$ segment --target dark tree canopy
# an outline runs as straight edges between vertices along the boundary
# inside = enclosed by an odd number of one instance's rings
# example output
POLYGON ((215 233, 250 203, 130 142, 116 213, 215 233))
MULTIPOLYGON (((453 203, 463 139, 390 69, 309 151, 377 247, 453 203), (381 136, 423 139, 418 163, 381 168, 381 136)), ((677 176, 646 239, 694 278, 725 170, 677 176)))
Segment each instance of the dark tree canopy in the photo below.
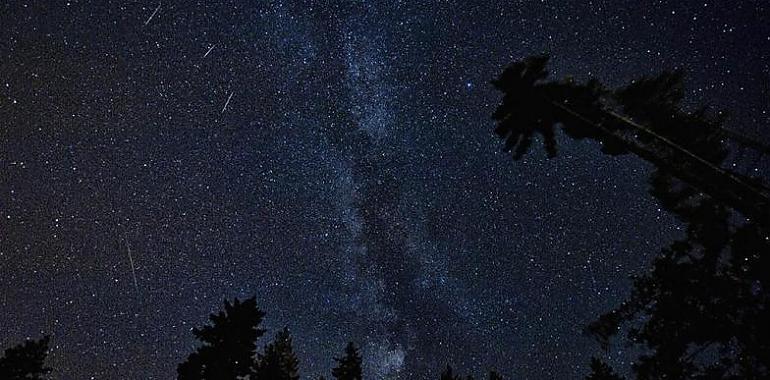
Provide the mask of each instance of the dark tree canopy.
POLYGON ((335 379, 342 380, 362 380, 362 359, 355 345, 351 342, 346 345, 344 356, 340 358, 334 358, 338 365, 332 370, 332 374, 335 379))
POLYGON ((447 365, 447 366, 442 373, 440 379, 443 380, 460 380, 460 377, 454 374, 453 370, 451 366, 447 365))
POLYGON ((256 340, 264 334, 265 330, 258 328, 264 317, 264 312, 258 309, 255 298, 250 298, 242 302, 236 299, 233 303, 225 301, 224 306, 224 311, 210 315, 211 325, 194 329, 193 333, 202 344, 196 351, 188 356, 187 360, 178 366, 178 379, 183 380, 224 380, 237 379, 251 374, 255 366, 256 340))
MULTIPOLYGON (((473 380, 474 378, 471 374, 464 377, 459 374, 455 373, 453 368, 449 365, 447 365, 440 375, 440 380, 473 380)), ((503 380, 503 377, 498 372, 494 370, 490 370, 488 374, 488 380, 503 380)))
POLYGON ((258 356, 255 378, 259 380, 299 380, 298 367, 299 362, 293 350, 291 337, 288 329, 285 328, 276 334, 274 341, 266 346, 263 353, 258 356))
POLYGON ((722 126, 722 118, 711 115, 705 107, 690 112, 682 110, 681 102, 684 96, 682 72, 666 72, 654 78, 642 78, 619 90, 611 91, 595 79, 582 84, 569 79, 558 81, 547 81, 548 56, 534 56, 507 67, 493 85, 504 94, 502 102, 492 116, 498 124, 494 132, 505 141, 505 150, 513 150, 514 159, 519 159, 529 152, 535 136, 541 135, 549 157, 555 157, 557 152, 555 129, 560 126, 566 135, 574 139, 590 139, 601 143, 603 152, 612 155, 632 153, 655 165, 662 174, 674 177, 717 200, 762 223, 767 223, 770 216, 770 192, 754 179, 719 168, 729 152, 725 140, 730 135, 722 126))
POLYGON ((649 179, 651 193, 667 211, 671 212, 687 225, 687 237, 674 243, 656 258, 651 272, 636 278, 632 294, 627 301, 589 326, 586 331, 605 344, 625 325, 629 326, 629 341, 647 348, 634 367, 638 379, 682 378, 701 379, 756 379, 770 377, 770 344, 763 337, 770 336, 770 297, 767 286, 770 281, 769 189, 760 180, 725 169, 723 164, 730 151, 726 140, 732 135, 722 128, 722 119, 710 116, 704 108, 687 112, 681 104, 683 97, 683 76, 680 72, 664 73, 654 78, 642 78, 619 90, 610 91, 594 80, 580 85, 571 80, 547 81, 547 56, 538 56, 521 61, 506 69, 494 84, 505 95, 494 116, 498 123, 496 133, 505 140, 507 149, 514 149, 514 159, 528 153, 534 134, 542 135, 549 156, 556 156, 555 128, 561 125, 566 135, 574 139, 588 138, 601 143, 603 152, 613 155, 631 153, 653 164, 655 169, 649 179))
MULTIPOLYGON (((463 380, 463 377, 458 374, 455 374, 451 366, 448 365, 442 373, 440 379, 443 380, 463 380)), ((491 379, 502 379, 495 371, 491 371, 489 375, 491 379)), ((469 375, 464 378, 466 380, 474 380, 473 376, 469 375)))
POLYGON ((53 371, 44 365, 48 353, 49 345, 49 337, 46 336, 38 340, 28 340, 23 343, 5 350, 3 355, 0 359, 0 379, 5 380, 41 380, 46 379, 48 374, 53 371))
MULTIPOLYGON (((549 58, 545 56, 534 56, 516 63, 506 69, 497 80, 492 81, 493 86, 504 93, 503 102, 492 116, 498 123, 495 131, 505 142, 505 149, 513 152, 514 158, 518 160, 528 153, 536 135, 542 136, 548 157, 555 157, 557 152, 555 133, 555 125, 561 121, 563 115, 555 112, 553 102, 564 102, 568 99, 571 106, 593 115, 603 90, 597 81, 593 81, 583 86, 576 85, 572 81, 556 82, 544 82, 548 75, 546 68, 549 58)), ((599 139, 605 138, 603 134, 571 124, 565 124, 565 131, 575 138, 593 137, 599 139)))
POLYGON ((614 372, 614 371, 608 364, 597 358, 592 358, 590 366, 592 372, 584 379, 589 380, 623 380, 625 379, 614 372))

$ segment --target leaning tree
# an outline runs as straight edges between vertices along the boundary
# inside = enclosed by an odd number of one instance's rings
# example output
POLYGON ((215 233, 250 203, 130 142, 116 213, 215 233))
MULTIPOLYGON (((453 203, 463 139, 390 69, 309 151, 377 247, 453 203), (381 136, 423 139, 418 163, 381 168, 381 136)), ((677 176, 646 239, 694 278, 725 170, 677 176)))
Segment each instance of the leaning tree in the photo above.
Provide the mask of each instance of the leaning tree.
POLYGON ((770 192, 762 179, 728 169, 725 163, 734 146, 746 147, 766 156, 770 149, 761 142, 723 128, 723 119, 705 109, 687 110, 681 105, 684 97, 682 72, 666 72, 654 77, 639 79, 620 89, 609 89, 596 80, 579 83, 572 79, 549 80, 546 68, 549 57, 534 56, 511 65, 492 83, 504 96, 493 116, 497 124, 495 131, 516 160, 527 154, 536 138, 541 138, 549 157, 557 156, 557 129, 573 140, 587 139, 599 142, 603 153, 614 156, 632 154, 652 164, 654 169, 648 179, 651 193, 667 211, 671 212, 687 225, 686 237, 673 243, 657 256, 649 273, 636 277, 631 296, 615 309, 603 315, 585 329, 604 346, 625 326, 631 343, 642 347, 645 353, 633 364, 637 379, 685 378, 702 379, 756 379, 770 377, 770 343, 763 337, 770 336, 770 293, 770 192))

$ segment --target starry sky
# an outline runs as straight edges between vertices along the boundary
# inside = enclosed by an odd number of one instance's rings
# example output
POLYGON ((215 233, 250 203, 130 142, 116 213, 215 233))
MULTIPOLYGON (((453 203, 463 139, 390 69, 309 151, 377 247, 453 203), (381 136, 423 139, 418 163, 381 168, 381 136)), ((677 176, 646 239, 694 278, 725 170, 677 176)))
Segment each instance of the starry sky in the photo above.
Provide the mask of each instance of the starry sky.
MULTIPOLYGON (((341 1, 8 1, 0 3, 0 342, 4 347, 28 337, 52 334, 50 361, 60 379, 172 379, 177 364, 196 347, 190 329, 203 323, 225 298, 257 296, 271 334, 286 325, 292 333, 304 376, 326 375, 348 339, 361 345, 368 379, 422 379, 434 377, 449 362, 462 372, 480 374, 491 367, 514 379, 568 379, 584 376, 590 356, 600 353, 598 345, 580 334, 585 324, 620 302, 630 289, 629 276, 644 271, 655 253, 683 233, 682 227, 646 194, 647 165, 632 157, 604 157, 591 142, 572 143, 561 137, 559 158, 547 160, 541 148, 515 163, 494 136, 491 115, 502 96, 488 84, 511 62, 536 53, 551 52, 553 76, 596 77, 613 86, 667 69, 683 69, 688 76, 688 103, 709 103, 732 113, 727 126, 752 136, 768 136, 762 129, 770 122, 770 5, 763 1, 341 1)), ((623 372, 634 354, 620 344, 605 355, 623 372)), ((768 164, 739 155, 733 164, 753 171, 768 164)))

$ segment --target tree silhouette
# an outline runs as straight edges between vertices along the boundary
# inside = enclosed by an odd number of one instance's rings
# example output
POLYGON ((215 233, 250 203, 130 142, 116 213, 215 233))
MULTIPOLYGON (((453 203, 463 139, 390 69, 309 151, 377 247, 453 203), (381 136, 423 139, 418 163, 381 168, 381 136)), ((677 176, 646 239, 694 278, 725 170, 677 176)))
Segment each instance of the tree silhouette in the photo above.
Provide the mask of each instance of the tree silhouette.
POLYGON ((497 122, 495 133, 505 141, 505 150, 513 150, 514 159, 519 159, 530 150, 535 134, 541 135, 548 155, 553 158, 557 152, 554 128, 561 126, 566 135, 574 139, 591 139, 601 143, 603 152, 610 155, 634 154, 656 166, 659 171, 676 178, 717 200, 764 224, 768 222, 770 215, 770 192, 754 180, 718 167, 728 153, 725 139, 733 135, 722 127, 723 118, 711 116, 704 107, 691 112, 682 111, 680 103, 684 97, 682 72, 666 72, 654 78, 642 78, 616 91, 611 91, 594 79, 580 85, 571 79, 559 81, 546 81, 548 56, 534 56, 511 65, 492 84, 504 94, 502 102, 492 116, 497 122))
MULTIPOLYGON (((469 375, 464 378, 460 375, 454 373, 454 371, 450 365, 447 365, 443 372, 441 374, 440 380, 472 380, 475 378, 471 375, 469 375)), ((494 370, 490 370, 488 376, 488 380, 502 380, 503 378, 499 373, 494 370)))
MULTIPOLYGON (((224 310, 210 316, 211 324, 194 330, 194 334, 203 344, 182 363, 177 368, 179 380, 195 379, 240 380, 299 380, 299 361, 293 349, 292 338, 287 327, 276 333, 273 341, 265 345, 263 353, 256 354, 256 340, 264 334, 266 330, 258 328, 265 314, 257 308, 255 296, 244 301, 236 299, 231 303, 225 299, 224 310)), ((342 357, 334 359, 338 365, 332 369, 332 376, 338 380, 362 380, 362 358, 354 342, 349 342, 346 346, 342 357)), ((464 377, 455 374, 448 365, 441 375, 441 380, 474 380, 471 375, 464 377)), ((39 345, 44 348, 37 368, 41 368, 48 341, 46 337, 39 345)), ((492 369, 489 373, 489 380, 503 380, 502 376, 492 369)), ((9 379, 43 379, 36 377, 8 377, 9 379)), ((0 370, 5 369, 4 357, 0 362, 0 370)), ((320 376, 318 380, 324 380, 325 376, 320 376)), ((0 380, 7 378, 0 376, 0 380)))
POLYGON ((613 370, 608 364, 597 358, 592 358, 590 366, 592 372, 584 379, 589 380, 623 380, 624 378, 616 374, 613 370))
POLYGON ((332 370, 332 374, 335 379, 342 380, 362 380, 362 359, 353 343, 349 342, 346 347, 344 356, 340 358, 335 358, 335 361, 339 364, 332 370))
POLYGON ((259 354, 254 377, 258 380, 299 380, 298 367, 298 360, 292 348, 292 339, 287 328, 285 328, 276 334, 274 341, 267 345, 264 350, 264 354, 259 354))
MULTIPOLYGON (((593 112, 602 90, 596 81, 584 86, 577 86, 570 81, 558 83, 544 82, 548 74, 545 69, 549 59, 547 55, 530 57, 514 64, 503 72, 500 77, 491 83, 504 94, 503 102, 492 116, 498 123, 494 132, 506 141, 505 150, 512 151, 514 158, 518 160, 529 151, 536 134, 542 135, 548 157, 555 157, 557 152, 554 127, 559 121, 560 114, 554 112, 551 101, 560 102, 570 98, 570 104, 584 112, 593 112)), ((585 130, 575 129, 570 125, 564 127, 576 137, 590 137, 601 138, 599 134, 585 130)))
POLYGON ((455 375, 451 366, 447 365, 443 372, 442 373, 440 379, 443 380, 460 380, 460 376, 455 375))
POLYGON ((38 340, 28 340, 23 343, 5 350, 3 355, 0 359, 0 379, 7 380, 41 380, 46 379, 48 374, 52 372, 52 369, 45 366, 45 360, 47 356, 49 347, 50 337, 46 336, 38 340))
POLYGON ((265 314, 257 308, 255 296, 242 302, 237 299, 232 303, 224 301, 224 311, 210 315, 211 325, 194 329, 193 333, 203 344, 182 363, 177 367, 178 379, 183 380, 222 380, 239 379, 249 375, 255 366, 256 340, 264 334, 265 330, 258 328, 265 314))
MULTIPOLYGON (((655 170, 649 178, 650 192, 665 209, 687 224, 687 238, 673 243, 656 258, 651 272, 636 278, 630 299, 589 326, 586 330, 604 345, 625 325, 629 325, 629 341, 646 346, 645 352, 633 366, 638 379, 682 378, 703 379, 757 379, 770 377, 770 344, 763 336, 770 336, 770 299, 767 289, 770 278, 770 191, 760 180, 723 168, 730 146, 725 142, 736 134, 723 130, 721 118, 710 116, 705 108, 683 111, 683 76, 680 72, 664 73, 654 78, 643 78, 617 91, 610 91, 594 80, 580 85, 571 80, 546 82, 548 57, 539 56, 523 60, 506 69, 493 84, 504 93, 503 101, 494 114, 497 123, 496 133, 506 141, 506 149, 514 149, 514 158, 518 159, 528 152, 534 135, 542 134, 548 156, 556 156, 555 127, 561 126, 566 135, 574 139, 590 138, 601 143, 603 152, 611 155, 634 154, 654 165, 655 170)), ((752 147, 765 147, 759 143, 746 144, 743 138, 737 142, 752 147)))

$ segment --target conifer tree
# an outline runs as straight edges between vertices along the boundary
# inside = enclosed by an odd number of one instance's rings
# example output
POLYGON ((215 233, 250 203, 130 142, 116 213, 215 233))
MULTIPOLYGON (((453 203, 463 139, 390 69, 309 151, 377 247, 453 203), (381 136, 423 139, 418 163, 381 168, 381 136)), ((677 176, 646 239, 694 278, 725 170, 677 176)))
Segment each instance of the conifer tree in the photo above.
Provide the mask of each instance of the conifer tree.
POLYGON ((455 375, 451 366, 448 365, 442 373, 440 379, 443 380, 460 380, 460 377, 455 375))
POLYGON ((357 349, 353 343, 349 342, 346 347, 344 356, 340 358, 335 358, 335 360, 338 364, 338 366, 332 370, 333 377, 338 380, 362 380, 362 359, 357 349))
POLYGON ((46 336, 38 340, 28 340, 23 343, 5 350, 3 355, 0 359, 0 379, 5 380, 42 380, 47 378, 47 376, 52 370, 45 366, 45 361, 49 347, 49 337, 46 336))
POLYGON ((285 328, 276 334, 274 341, 266 346, 263 354, 258 355, 257 367, 255 371, 255 378, 258 380, 299 380, 298 367, 298 360, 292 348, 292 339, 287 328, 285 328))
POLYGON ((623 380, 624 378, 616 374, 613 370, 608 364, 597 358, 592 358, 590 366, 592 372, 584 379, 589 380, 623 380))
POLYGON ((489 373, 489 380, 503 380, 503 378, 499 373, 494 370, 491 370, 489 373))
POLYGON ((244 378, 250 374, 255 365, 256 340, 264 334, 265 330, 258 328, 265 314, 256 306, 256 299, 252 297, 242 302, 237 299, 232 303, 225 301, 224 306, 224 311, 210 315, 211 324, 198 329, 192 330, 197 339, 204 344, 188 356, 187 360, 179 365, 177 369, 179 380, 232 380, 244 378))

